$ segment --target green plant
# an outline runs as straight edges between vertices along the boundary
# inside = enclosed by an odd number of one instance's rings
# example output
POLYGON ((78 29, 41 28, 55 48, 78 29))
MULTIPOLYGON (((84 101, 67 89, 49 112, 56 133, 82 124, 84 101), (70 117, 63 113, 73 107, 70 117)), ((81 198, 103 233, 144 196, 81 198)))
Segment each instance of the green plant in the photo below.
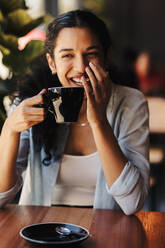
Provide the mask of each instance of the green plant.
POLYGON ((4 0, 0 0, 0 50, 2 54, 2 62, 9 70, 9 77, 4 80, 0 77, 0 130, 6 117, 6 116, 3 104, 3 97, 11 92, 16 77, 30 70, 33 64, 37 62, 37 58, 39 58, 44 52, 44 42, 40 40, 33 40, 28 43, 22 51, 18 47, 18 41, 20 37, 24 36, 32 30, 41 24, 49 22, 51 18, 49 15, 47 15, 34 19, 28 14, 26 5, 24 0, 12 0, 8 1, 4 0))

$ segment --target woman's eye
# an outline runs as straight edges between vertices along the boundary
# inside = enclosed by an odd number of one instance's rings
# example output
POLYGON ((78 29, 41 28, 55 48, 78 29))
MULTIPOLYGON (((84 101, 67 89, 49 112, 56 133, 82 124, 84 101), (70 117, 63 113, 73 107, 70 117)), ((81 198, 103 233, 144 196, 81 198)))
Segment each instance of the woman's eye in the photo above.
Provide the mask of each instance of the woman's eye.
POLYGON ((66 54, 61 57, 63 58, 70 58, 74 55, 70 54, 66 54))
POLYGON ((93 57, 97 57, 98 56, 98 52, 91 52, 86 54, 88 55, 86 56, 93 57))

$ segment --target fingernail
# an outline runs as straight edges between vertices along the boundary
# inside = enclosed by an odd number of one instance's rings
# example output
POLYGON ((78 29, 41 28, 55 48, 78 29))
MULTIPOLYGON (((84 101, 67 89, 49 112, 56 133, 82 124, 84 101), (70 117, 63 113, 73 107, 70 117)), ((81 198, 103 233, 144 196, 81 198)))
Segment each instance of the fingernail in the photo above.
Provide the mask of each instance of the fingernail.
POLYGON ((85 69, 85 71, 91 70, 90 69, 90 67, 88 65, 85 69))
POLYGON ((94 62, 89 62, 89 65, 97 66, 96 65, 94 62))

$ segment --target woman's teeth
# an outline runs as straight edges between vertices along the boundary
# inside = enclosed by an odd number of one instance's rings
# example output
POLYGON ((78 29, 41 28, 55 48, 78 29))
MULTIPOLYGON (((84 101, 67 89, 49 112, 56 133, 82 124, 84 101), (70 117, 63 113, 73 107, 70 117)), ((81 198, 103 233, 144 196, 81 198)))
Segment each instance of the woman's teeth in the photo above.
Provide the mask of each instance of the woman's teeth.
POLYGON ((81 86, 85 80, 86 82, 89 81, 89 78, 84 78, 84 81, 81 79, 74 79, 76 78, 73 79, 72 77, 71 81, 77 84, 81 84, 81 86))
POLYGON ((76 84, 81 84, 81 86, 83 82, 79 79, 80 80, 71 79, 72 82, 76 84))

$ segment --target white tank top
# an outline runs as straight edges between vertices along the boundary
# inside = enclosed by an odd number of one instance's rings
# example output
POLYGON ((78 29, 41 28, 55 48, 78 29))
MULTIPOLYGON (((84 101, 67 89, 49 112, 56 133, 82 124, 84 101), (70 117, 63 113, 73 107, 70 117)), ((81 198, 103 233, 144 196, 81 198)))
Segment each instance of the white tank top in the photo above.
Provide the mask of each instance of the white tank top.
POLYGON ((91 154, 82 156, 64 154, 60 168, 59 174, 57 180, 52 197, 52 205, 58 205, 60 204, 76 206, 93 206, 94 196, 97 177, 98 171, 100 164, 100 160, 97 152, 91 154))

